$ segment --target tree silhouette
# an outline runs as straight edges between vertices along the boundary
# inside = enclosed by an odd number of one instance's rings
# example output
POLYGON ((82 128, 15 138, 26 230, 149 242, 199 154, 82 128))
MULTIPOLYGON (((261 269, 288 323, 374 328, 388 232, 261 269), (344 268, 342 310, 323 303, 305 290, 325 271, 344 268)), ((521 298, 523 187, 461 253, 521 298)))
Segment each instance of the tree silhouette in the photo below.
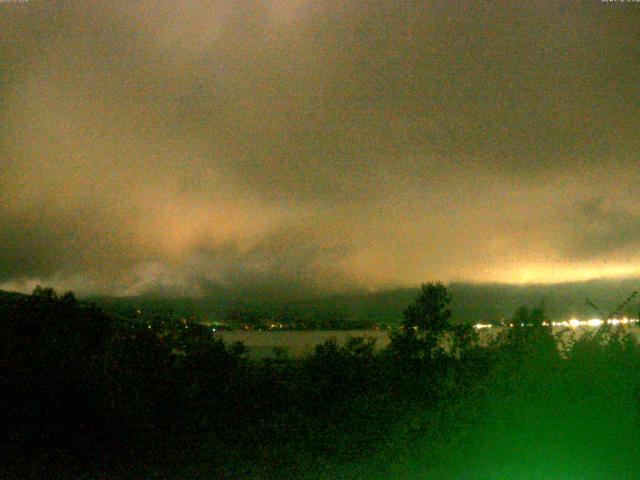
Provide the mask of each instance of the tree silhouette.
POLYGON ((409 361, 431 359, 444 353, 439 346, 439 341, 442 333, 451 329, 450 320, 451 314, 449 307, 451 297, 446 288, 441 282, 423 284, 419 295, 413 303, 407 307, 403 313, 402 331, 393 334, 391 338, 391 351, 400 358, 409 361))
POLYGON ((50 300, 54 300, 58 298, 57 294, 53 288, 49 287, 42 287, 41 285, 37 285, 32 292, 32 296, 36 297, 45 298, 50 300))
POLYGON ((451 301, 451 297, 446 288, 441 282, 437 283, 429 283, 421 285, 421 291, 414 303, 408 306, 403 313, 404 317, 403 325, 405 329, 419 329, 439 333, 451 328, 449 322, 451 315, 449 305, 451 301))
POLYGON ((531 315, 527 306, 521 305, 515 311, 512 318, 512 323, 515 328, 521 327, 528 326, 531 321, 531 315))

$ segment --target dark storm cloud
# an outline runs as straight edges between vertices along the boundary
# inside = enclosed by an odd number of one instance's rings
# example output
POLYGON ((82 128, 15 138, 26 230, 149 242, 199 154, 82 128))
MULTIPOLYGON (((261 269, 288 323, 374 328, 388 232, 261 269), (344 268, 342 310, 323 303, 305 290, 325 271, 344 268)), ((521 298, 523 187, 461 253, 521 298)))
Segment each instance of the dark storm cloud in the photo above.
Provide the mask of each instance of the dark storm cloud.
POLYGON ((265 299, 299 298, 309 294, 319 294, 354 286, 349 284, 351 279, 337 266, 349 255, 348 247, 339 243, 332 245, 318 243, 317 239, 321 234, 312 235, 306 230, 291 231, 290 229, 277 232, 262 239, 259 244, 246 251, 241 250, 234 244, 226 244, 214 249, 207 243, 193 250, 192 264, 198 269, 190 269, 190 274, 194 276, 193 281, 203 292, 212 296, 224 290, 226 298, 235 295, 237 301, 244 298, 265 299))
POLYGON ((154 258, 152 253, 136 239, 127 222, 122 222, 113 211, 95 206, 77 205, 73 210, 61 212, 51 205, 43 204, 35 204, 29 208, 13 213, 0 208, 0 244, 4 247, 0 256, 0 281, 19 280, 30 278, 51 278, 57 275, 99 274, 106 282, 116 279, 120 271, 132 268, 137 264, 154 258))
POLYGON ((618 272, 631 258, 626 252, 638 223, 624 214, 638 198, 636 161, 639 148, 637 97, 640 8, 632 4, 532 2, 453 4, 449 2, 310 2, 303 0, 275 0, 271 2, 201 1, 186 2, 26 3, 0 5, 0 201, 0 280, 79 278, 101 290, 151 289, 155 283, 186 289, 218 285, 282 289, 344 289, 346 284, 376 286, 415 283, 428 278, 514 281, 542 280, 551 272, 555 281, 618 272), (564 209, 601 195, 609 203, 594 228, 581 208, 564 209), (611 265, 589 265, 591 258, 606 258, 609 250, 621 252, 611 265))
POLYGON ((360 195, 367 186, 374 188, 380 168, 391 169, 404 164, 408 156, 419 155, 424 161, 415 163, 416 175, 428 180, 429 158, 444 158, 478 168, 478 164, 516 176, 532 176, 600 161, 601 155, 629 155, 639 142, 628 107, 635 97, 633 57, 638 48, 628 43, 638 35, 633 29, 617 29, 622 13, 594 7, 567 7, 551 4, 531 6, 484 4, 459 9, 408 2, 379 3, 372 5, 313 7, 313 20, 291 31, 270 30, 264 11, 244 12, 256 21, 216 43, 216 50, 199 52, 197 73, 193 73, 191 91, 175 102, 183 123, 189 123, 230 150, 231 167, 244 169, 248 186, 279 196, 285 194, 307 199, 318 195, 334 199, 341 193, 360 195))
POLYGON ((576 205, 570 212, 567 219, 571 222, 572 235, 569 236, 570 242, 567 248, 567 257, 583 260, 591 260, 595 258, 635 254, 640 250, 640 212, 616 205, 609 205, 602 197, 576 205))

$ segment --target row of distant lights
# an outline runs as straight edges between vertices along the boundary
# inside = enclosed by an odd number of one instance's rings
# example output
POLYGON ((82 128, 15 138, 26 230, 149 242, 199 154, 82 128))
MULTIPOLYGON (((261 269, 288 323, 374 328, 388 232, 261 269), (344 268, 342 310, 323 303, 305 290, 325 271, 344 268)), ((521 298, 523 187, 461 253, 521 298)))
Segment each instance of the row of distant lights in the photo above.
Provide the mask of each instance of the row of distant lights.
MULTIPOLYGON (((552 327, 568 327, 572 328, 583 327, 599 327, 606 323, 610 325, 629 325, 638 323, 639 319, 630 319, 626 317, 620 319, 610 319, 605 322, 601 319, 595 318, 588 320, 580 320, 573 318, 567 321, 555 322, 551 322, 552 327)), ((477 323, 473 327, 480 330, 493 327, 495 325, 489 324, 477 323)), ((549 326, 549 322, 543 322, 543 326, 549 326)), ((515 324, 509 324, 512 328, 515 324)), ((521 326, 525 326, 523 323, 521 326)))

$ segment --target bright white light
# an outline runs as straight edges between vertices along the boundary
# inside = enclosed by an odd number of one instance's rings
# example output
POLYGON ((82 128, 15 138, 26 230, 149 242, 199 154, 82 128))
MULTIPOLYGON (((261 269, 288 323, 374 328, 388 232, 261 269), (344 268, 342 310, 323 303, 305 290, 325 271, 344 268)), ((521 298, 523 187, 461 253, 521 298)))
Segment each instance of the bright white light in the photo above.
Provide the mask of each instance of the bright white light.
POLYGON ((486 324, 478 323, 474 325, 474 328, 479 329, 490 328, 493 326, 490 324, 486 324))
MULTIPOLYGON (((624 318, 614 318, 606 320, 607 321, 598 318, 594 318, 587 320, 580 320, 576 318, 572 318, 567 321, 550 322, 553 327, 569 327, 573 328, 582 327, 587 327, 598 328, 604 324, 619 325, 632 325, 635 327, 640 321, 640 319, 622 317, 624 318)), ((494 325, 478 323, 472 326, 476 329, 491 328, 494 325)), ((509 322, 508 327, 513 327, 516 325, 509 322)), ((548 326, 549 322, 544 322, 543 325, 548 326)), ((525 324, 520 324, 521 326, 525 326, 525 324)))
POLYGON ((595 318, 593 319, 591 319, 586 322, 588 326, 593 327, 597 327, 601 326, 603 322, 601 319, 595 318))

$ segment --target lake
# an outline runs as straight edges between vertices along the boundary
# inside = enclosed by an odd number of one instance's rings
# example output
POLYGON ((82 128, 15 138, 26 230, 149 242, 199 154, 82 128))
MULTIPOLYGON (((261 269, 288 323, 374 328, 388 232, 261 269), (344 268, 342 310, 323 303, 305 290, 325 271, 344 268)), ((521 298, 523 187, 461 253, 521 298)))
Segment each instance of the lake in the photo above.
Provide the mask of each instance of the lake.
MULTIPOLYGON (((300 357, 312 353, 316 345, 322 344, 327 340, 333 338, 340 344, 344 344, 349 338, 358 337, 363 337, 375 339, 375 349, 384 349, 390 342, 389 336, 390 330, 348 330, 308 331, 274 330, 270 331, 242 330, 234 330, 232 331, 219 331, 213 334, 217 337, 223 338, 225 342, 232 343, 238 341, 243 343, 249 350, 249 356, 253 358, 262 358, 274 356, 274 348, 281 349, 291 357, 300 357)), ((553 327, 554 333, 562 333, 561 338, 566 341, 572 338, 577 339, 587 332, 595 332, 598 328, 584 325, 576 327, 553 327)), ((478 331, 482 342, 487 342, 508 327, 482 329, 478 331)), ((640 341, 640 329, 637 325, 620 327, 625 331, 634 334, 640 341)))
POLYGON ((389 330, 333 330, 321 331, 315 330, 307 331, 275 330, 269 331, 239 330, 215 332, 215 335, 224 339, 224 341, 232 343, 238 341, 242 342, 249 350, 250 356, 255 358, 273 356, 273 348, 283 349, 289 356, 298 357, 312 353, 316 345, 323 344, 327 339, 335 338, 338 343, 342 344, 350 338, 357 337, 364 337, 376 339, 375 349, 381 349, 389 345, 389 330))

